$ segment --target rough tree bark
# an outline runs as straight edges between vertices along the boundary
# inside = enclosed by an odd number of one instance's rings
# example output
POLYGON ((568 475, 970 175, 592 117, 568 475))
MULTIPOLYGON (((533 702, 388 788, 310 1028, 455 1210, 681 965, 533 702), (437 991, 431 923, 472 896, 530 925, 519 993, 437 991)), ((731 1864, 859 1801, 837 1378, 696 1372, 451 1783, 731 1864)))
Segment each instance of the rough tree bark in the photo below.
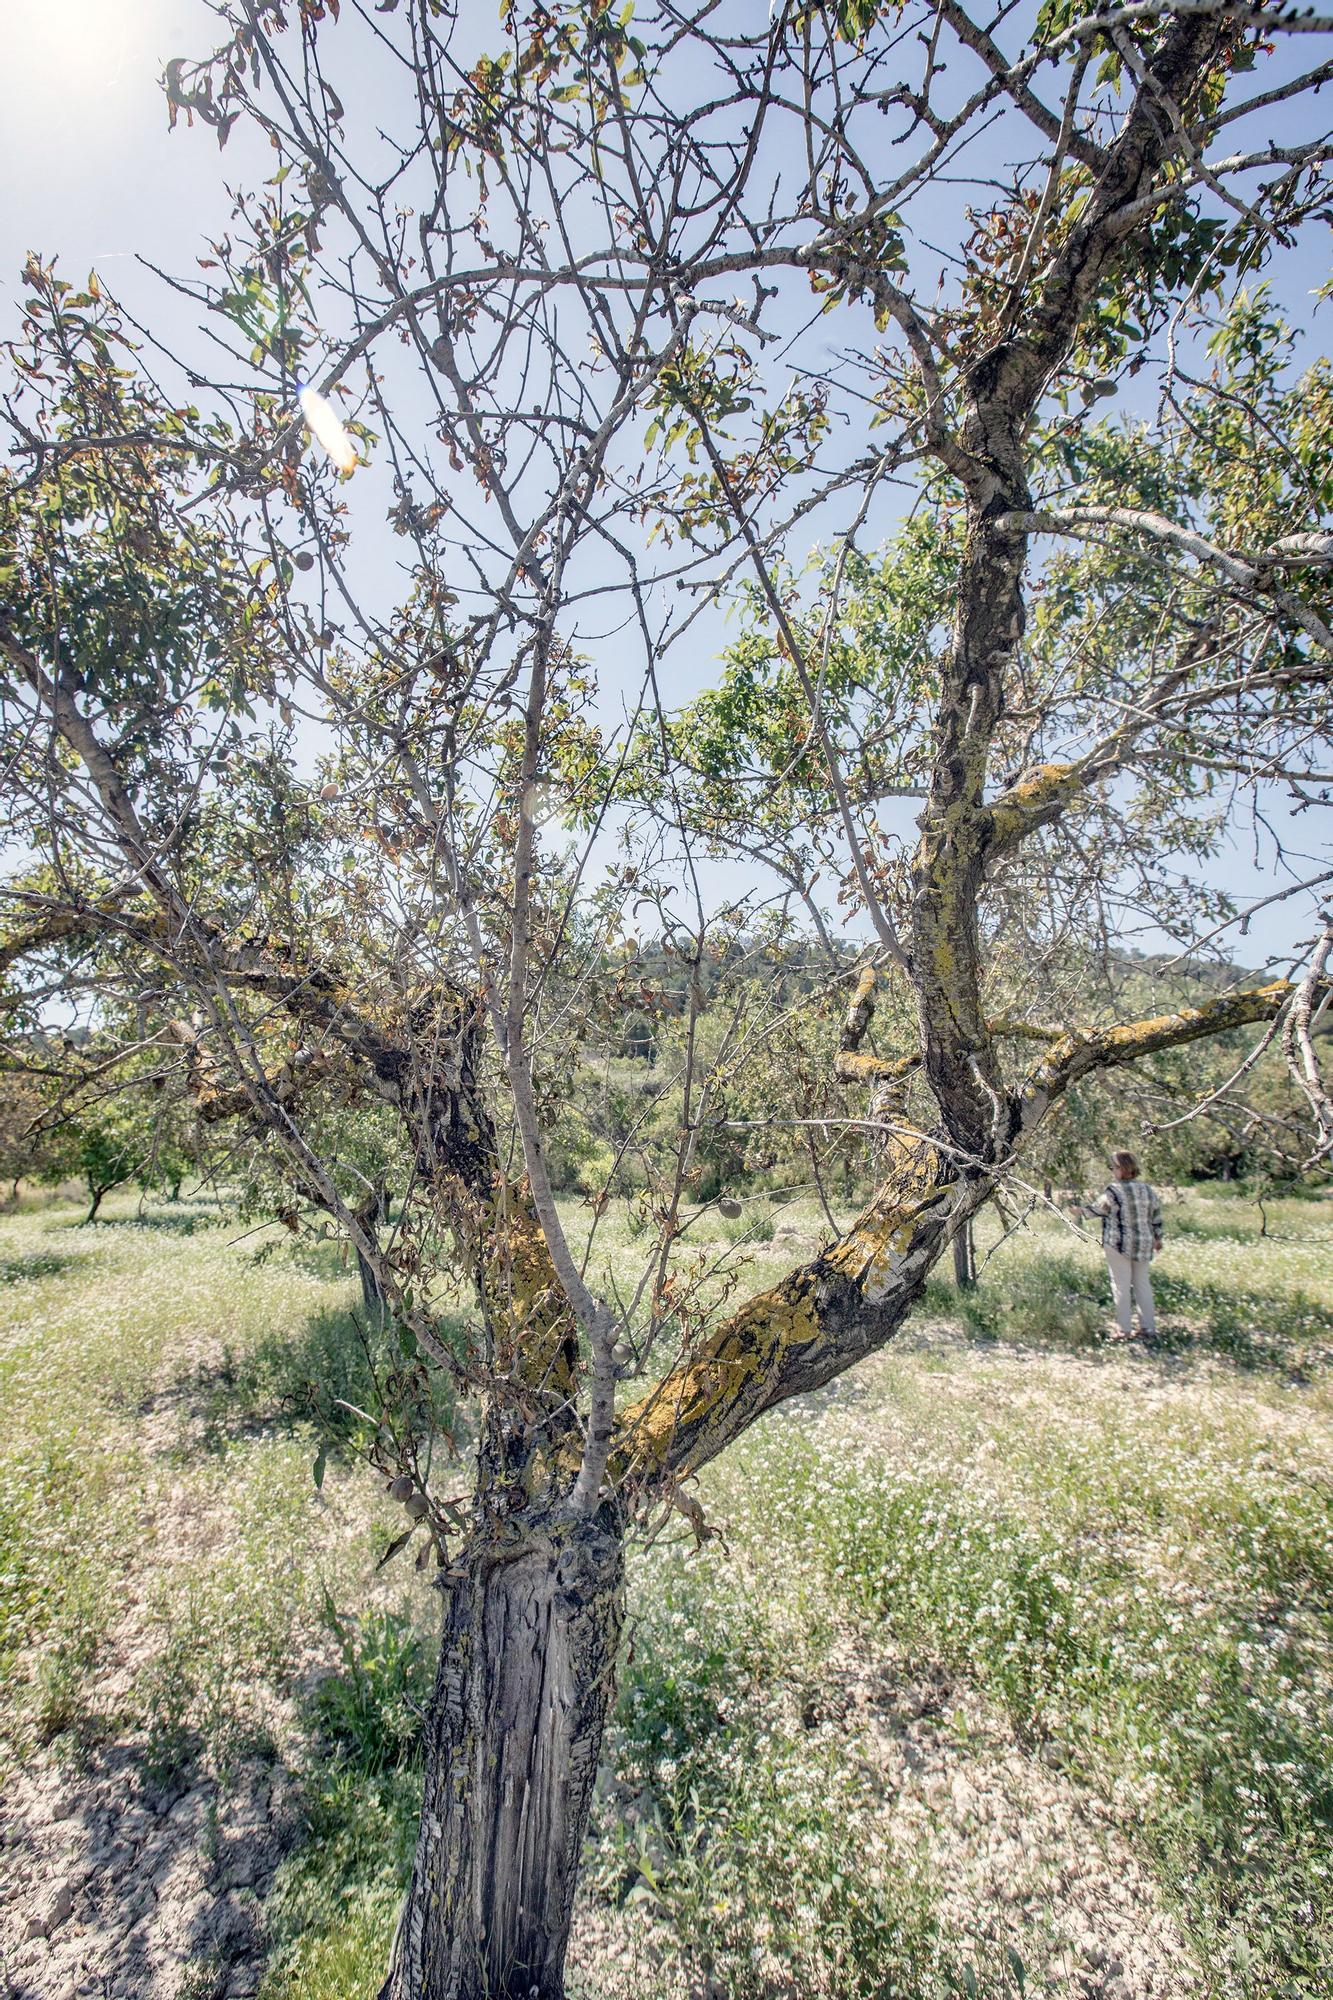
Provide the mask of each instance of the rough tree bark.
POLYGON ((560 2000, 574 1893, 619 1643, 623 1611, 624 1542, 609 1509, 592 1520, 575 1521, 556 1513, 480 1534, 460 1559, 449 1586, 439 1666, 426 1729, 426 1778, 417 1854, 381 2000, 560 2000))
MULTIPOLYGON (((375 1266, 371 1258, 357 1245, 355 1249, 363 1306, 369 1322, 377 1326, 382 1320, 387 1307, 375 1266)), ((373 1189, 365 1204, 355 1212, 363 1233, 371 1242, 375 1241, 379 1226, 387 1214, 387 1191, 381 1183, 373 1189)))
POLYGON ((955 1280, 960 1289, 974 1288, 977 1280, 977 1269, 973 1223, 970 1217, 955 1233, 953 1240, 953 1255, 955 1280))

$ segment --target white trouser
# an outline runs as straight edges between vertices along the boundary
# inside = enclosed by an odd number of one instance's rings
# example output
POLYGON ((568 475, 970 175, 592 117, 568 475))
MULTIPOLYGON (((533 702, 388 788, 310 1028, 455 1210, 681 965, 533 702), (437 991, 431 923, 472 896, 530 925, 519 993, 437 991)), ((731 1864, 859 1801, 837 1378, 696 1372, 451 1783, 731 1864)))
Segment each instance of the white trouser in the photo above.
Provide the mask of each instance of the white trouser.
POLYGON ((1132 1325, 1132 1305, 1137 1304, 1142 1332, 1146 1335, 1155 1333, 1155 1311, 1150 1276, 1150 1261, 1145 1258, 1132 1259, 1121 1251, 1108 1247, 1105 1252, 1112 1282, 1117 1320, 1122 1333, 1129 1336, 1132 1325))

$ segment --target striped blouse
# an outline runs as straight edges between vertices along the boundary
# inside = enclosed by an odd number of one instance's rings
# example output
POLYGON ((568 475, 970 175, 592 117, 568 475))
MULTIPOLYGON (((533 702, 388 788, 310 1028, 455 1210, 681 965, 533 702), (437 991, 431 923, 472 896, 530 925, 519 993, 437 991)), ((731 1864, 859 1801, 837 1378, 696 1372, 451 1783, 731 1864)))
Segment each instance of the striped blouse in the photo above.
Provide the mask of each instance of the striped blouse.
POLYGON ((1163 1234, 1162 1210, 1156 1192, 1147 1182, 1137 1180, 1113 1181, 1098 1202, 1092 1204, 1092 1211, 1102 1217, 1102 1245, 1104 1249, 1114 1249, 1133 1260, 1150 1259, 1163 1234))

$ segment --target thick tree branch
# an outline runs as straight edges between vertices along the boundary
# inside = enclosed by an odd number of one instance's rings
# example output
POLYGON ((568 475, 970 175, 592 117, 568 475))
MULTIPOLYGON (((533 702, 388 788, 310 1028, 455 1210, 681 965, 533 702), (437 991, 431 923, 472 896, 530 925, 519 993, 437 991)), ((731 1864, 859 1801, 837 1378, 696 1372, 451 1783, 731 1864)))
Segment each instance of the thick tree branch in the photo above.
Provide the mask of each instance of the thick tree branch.
POLYGON ((1179 1046, 1275 1017, 1290 1003, 1298 989, 1292 981, 1277 980, 1169 1013, 1111 1027, 1068 1031, 1053 1044, 1046 1059, 1032 1075, 1023 1095, 1023 1125, 1029 1129, 1045 1112, 1053 1098, 1086 1075, 1098 1070, 1125 1065, 1165 1048, 1179 1046))
POLYGON ((873 1201, 842 1241, 747 1302, 674 1367, 649 1395, 624 1413, 617 1427, 611 1467, 613 1475, 633 1486, 676 1480, 706 1464, 768 1408, 822 1385, 888 1340, 901 1324, 921 1288, 957 1211, 961 1190, 943 1153, 923 1134, 893 1137, 887 1174, 873 1201))
POLYGON ((1266 551, 1243 554, 1221 548, 1194 529, 1148 510, 1088 505, 1064 509, 1045 509, 1005 514, 1002 524, 1017 532, 1096 538, 1099 530, 1118 529, 1178 548, 1184 554, 1213 568, 1241 593, 1266 595, 1279 610, 1329 654, 1333 654, 1333 631, 1322 616, 1278 580, 1286 567, 1333 568, 1333 532, 1310 531, 1282 537, 1266 551))

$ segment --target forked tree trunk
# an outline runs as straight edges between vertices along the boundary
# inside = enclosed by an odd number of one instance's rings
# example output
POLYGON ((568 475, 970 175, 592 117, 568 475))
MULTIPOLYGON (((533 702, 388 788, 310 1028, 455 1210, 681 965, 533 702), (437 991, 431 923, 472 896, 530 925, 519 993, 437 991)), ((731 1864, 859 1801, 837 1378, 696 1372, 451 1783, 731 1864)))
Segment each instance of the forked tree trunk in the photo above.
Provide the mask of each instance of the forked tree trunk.
POLYGON ((503 1542, 479 1542, 462 1555, 447 1610, 435 1689, 426 1724, 426 1768, 422 1818, 414 1870, 381 2000, 560 2000, 572 1906, 622 1624, 624 1562, 621 1535, 605 1520, 516 1522, 503 1542))

